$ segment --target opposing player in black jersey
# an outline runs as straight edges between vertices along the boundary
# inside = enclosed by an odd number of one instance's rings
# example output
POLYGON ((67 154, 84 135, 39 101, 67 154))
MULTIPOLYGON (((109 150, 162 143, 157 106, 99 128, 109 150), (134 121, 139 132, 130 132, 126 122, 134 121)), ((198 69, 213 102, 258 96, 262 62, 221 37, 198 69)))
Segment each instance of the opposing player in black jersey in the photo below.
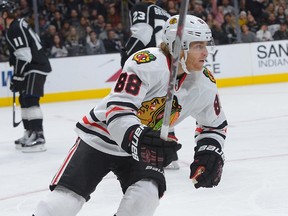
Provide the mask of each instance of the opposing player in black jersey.
POLYGON ((170 16, 165 10, 160 7, 156 5, 156 0, 142 0, 142 2, 136 3, 132 8, 129 13, 130 19, 130 24, 131 36, 125 45, 125 47, 122 51, 121 56, 121 66, 123 67, 125 62, 129 56, 138 51, 145 48, 150 47, 155 47, 159 45, 162 41, 162 32, 165 22, 170 16))
POLYGON ((9 61, 10 65, 14 67, 14 73, 10 85, 11 92, 19 92, 19 100, 21 108, 21 115, 25 131, 24 132, 24 136, 15 141, 16 147, 24 152, 37 152, 46 150, 45 144, 45 140, 43 132, 43 117, 39 101, 44 94, 44 85, 47 75, 51 70, 49 59, 45 54, 38 36, 23 18, 15 18, 16 13, 15 12, 17 7, 14 2, 7 0, 0 0, 0 8, 2 17, 5 23, 6 37, 9 47, 10 56, 9 61))

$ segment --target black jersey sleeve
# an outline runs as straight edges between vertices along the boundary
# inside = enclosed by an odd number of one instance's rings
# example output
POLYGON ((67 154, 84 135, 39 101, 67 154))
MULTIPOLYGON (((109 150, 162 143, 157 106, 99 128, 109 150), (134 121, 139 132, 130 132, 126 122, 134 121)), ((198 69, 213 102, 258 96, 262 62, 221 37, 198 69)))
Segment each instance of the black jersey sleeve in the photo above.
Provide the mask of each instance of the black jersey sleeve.
POLYGON ((6 34, 6 38, 8 42, 11 59, 10 57, 10 63, 15 67, 14 70, 17 73, 25 73, 32 70, 45 75, 51 71, 51 66, 48 58, 44 51, 39 37, 23 18, 19 19, 15 19, 10 25, 8 30, 6 34))
POLYGON ((130 18, 131 30, 131 36, 128 40, 122 53, 121 62, 121 64, 122 68, 124 64, 128 57, 135 52, 139 50, 144 49, 151 40, 153 32, 153 26, 151 26, 151 20, 149 23, 149 18, 154 17, 152 13, 155 11, 149 9, 151 8, 150 4, 144 3, 139 3, 134 5, 129 14, 130 18))

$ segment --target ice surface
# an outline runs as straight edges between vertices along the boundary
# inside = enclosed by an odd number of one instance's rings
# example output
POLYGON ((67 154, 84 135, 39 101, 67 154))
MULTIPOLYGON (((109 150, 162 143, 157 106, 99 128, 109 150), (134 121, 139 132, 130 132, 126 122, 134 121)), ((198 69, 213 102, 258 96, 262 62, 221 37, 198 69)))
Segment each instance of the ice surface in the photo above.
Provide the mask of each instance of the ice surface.
MULTIPOLYGON (((173 216, 177 215, 186 216, 288 216, 288 91, 288 83, 273 84, 225 88, 219 90, 221 101, 230 125, 228 131, 225 147, 226 161, 221 183, 213 189, 195 189, 189 179, 189 166, 193 156, 195 120, 191 118, 187 119, 176 128, 176 132, 183 146, 179 153, 180 170, 176 171, 167 170, 166 173, 168 190, 160 201, 160 205, 154 216, 173 216)), ((75 123, 96 104, 98 100, 86 100, 72 102, 43 104, 44 126, 48 150, 43 153, 22 153, 14 148, 14 140, 22 136, 23 130, 21 126, 12 128, 12 107, 0 108, 0 216, 31 216, 34 209, 40 199, 49 193, 48 186, 52 178, 64 159, 69 149, 74 143, 76 136, 74 129, 75 123)), ((85 204, 78 216, 112 216, 116 211, 122 195, 120 187, 118 182, 113 174, 109 174, 100 184, 92 196, 91 200, 85 204)), ((16 118, 20 121, 20 113, 19 108, 16 112, 16 118)))

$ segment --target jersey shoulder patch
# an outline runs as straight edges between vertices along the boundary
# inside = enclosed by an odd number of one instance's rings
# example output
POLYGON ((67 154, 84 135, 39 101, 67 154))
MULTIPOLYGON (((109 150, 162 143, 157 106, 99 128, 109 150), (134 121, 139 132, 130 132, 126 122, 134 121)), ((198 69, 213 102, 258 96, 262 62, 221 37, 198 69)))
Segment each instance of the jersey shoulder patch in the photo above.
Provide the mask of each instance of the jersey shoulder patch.
POLYGON ((147 50, 143 50, 138 52, 133 55, 133 59, 132 60, 136 61, 137 64, 148 63, 152 61, 155 61, 156 60, 156 56, 151 53, 147 50))
POLYGON ((203 73, 206 77, 210 79, 211 82, 216 83, 216 80, 213 75, 210 71, 208 71, 210 70, 205 67, 203 71, 203 73))

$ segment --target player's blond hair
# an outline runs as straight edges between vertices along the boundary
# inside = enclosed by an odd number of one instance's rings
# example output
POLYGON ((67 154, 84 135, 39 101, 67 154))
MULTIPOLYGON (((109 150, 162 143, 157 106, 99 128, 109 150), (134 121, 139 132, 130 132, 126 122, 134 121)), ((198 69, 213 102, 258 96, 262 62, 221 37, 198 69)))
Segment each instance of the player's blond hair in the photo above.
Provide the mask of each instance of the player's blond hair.
POLYGON ((171 55, 170 54, 169 49, 169 47, 166 43, 162 42, 159 47, 161 51, 162 51, 165 56, 171 55))

